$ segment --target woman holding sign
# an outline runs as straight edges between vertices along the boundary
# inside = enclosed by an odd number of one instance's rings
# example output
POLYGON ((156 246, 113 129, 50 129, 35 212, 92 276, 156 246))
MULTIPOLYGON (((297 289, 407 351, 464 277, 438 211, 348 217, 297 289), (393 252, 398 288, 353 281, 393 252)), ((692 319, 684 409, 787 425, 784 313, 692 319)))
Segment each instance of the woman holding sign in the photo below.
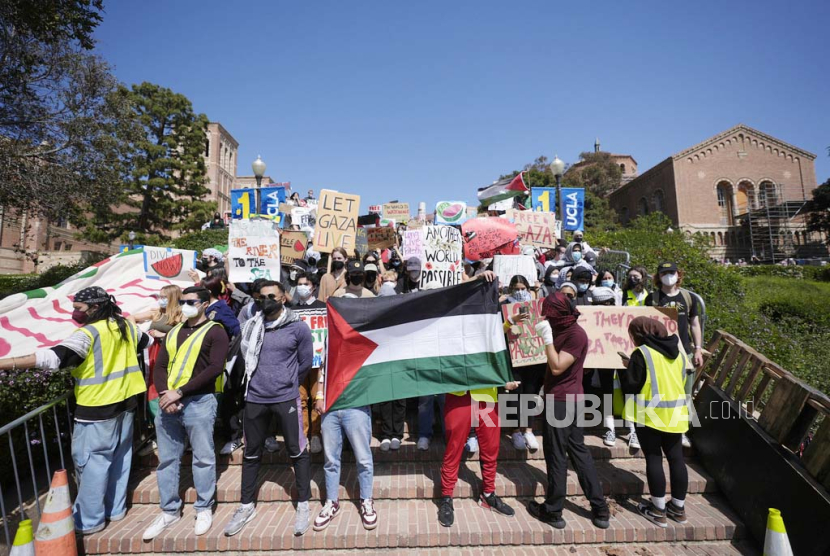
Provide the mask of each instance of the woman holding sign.
POLYGON ((346 263, 349 257, 347 251, 341 247, 337 247, 330 253, 331 265, 330 272, 322 276, 318 292, 318 298, 324 302, 336 291, 346 285, 346 263))

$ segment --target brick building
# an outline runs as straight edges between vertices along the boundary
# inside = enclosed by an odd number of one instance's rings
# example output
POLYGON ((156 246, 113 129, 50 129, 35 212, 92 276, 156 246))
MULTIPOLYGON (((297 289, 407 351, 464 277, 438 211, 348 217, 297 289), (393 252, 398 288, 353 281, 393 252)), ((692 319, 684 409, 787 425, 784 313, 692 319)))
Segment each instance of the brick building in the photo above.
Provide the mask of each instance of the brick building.
MULTIPOLYGON (((627 154, 603 153, 608 155, 613 162, 619 166, 622 173, 620 183, 622 186, 637 177, 638 173, 637 161, 631 155, 627 154)), ((593 162, 581 160, 568 167, 568 172, 575 171, 579 171, 591 166, 595 163, 593 162)), ((594 145, 594 153, 602 153, 599 139, 597 138, 594 145)))
POLYGON ((709 237, 714 258, 748 258, 753 254, 764 260, 779 260, 785 256, 805 257, 827 254, 819 234, 807 232, 803 210, 817 184, 814 163, 816 155, 744 125, 740 124, 728 130, 667 158, 609 195, 610 204, 618 213, 622 222, 626 223, 637 216, 656 211, 664 212, 675 225, 689 233, 700 232, 709 237))
POLYGON ((210 122, 208 126, 205 149, 205 161, 207 172, 209 193, 206 200, 216 200, 218 211, 223 214, 230 209, 230 190, 234 188, 238 163, 237 156, 239 144, 233 136, 218 122, 210 122))

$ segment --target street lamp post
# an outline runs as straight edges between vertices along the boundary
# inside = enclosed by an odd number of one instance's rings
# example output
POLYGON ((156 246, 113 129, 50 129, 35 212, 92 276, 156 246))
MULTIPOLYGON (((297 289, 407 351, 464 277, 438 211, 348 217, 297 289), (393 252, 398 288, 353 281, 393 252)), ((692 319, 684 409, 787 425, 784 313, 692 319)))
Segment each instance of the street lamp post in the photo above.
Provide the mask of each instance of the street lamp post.
POLYGON ((565 167, 565 163, 555 155, 554 160, 551 162, 550 167, 556 181, 556 189, 558 204, 559 219, 564 225, 562 209, 563 205, 561 191, 561 178, 564 172, 565 167))
POLYGON ((258 155, 256 160, 252 163, 252 167, 254 174, 256 178, 256 183, 257 187, 261 187, 261 181, 266 169, 266 164, 262 160, 260 155, 258 155))

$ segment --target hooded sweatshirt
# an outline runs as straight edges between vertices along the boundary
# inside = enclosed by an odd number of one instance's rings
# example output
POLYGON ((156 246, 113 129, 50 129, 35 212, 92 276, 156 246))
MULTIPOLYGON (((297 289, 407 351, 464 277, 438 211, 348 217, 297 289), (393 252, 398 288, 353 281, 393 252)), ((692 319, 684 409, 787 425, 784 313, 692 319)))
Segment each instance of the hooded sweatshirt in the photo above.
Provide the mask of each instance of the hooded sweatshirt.
MULTIPOLYGON (((648 372, 644 357, 639 350, 635 350, 631 357, 631 359, 627 369, 618 373, 623 394, 639 394, 644 386, 648 372)), ((679 340, 676 334, 663 338, 652 335, 647 335, 643 345, 656 350, 663 355, 673 360, 679 356, 679 340)))

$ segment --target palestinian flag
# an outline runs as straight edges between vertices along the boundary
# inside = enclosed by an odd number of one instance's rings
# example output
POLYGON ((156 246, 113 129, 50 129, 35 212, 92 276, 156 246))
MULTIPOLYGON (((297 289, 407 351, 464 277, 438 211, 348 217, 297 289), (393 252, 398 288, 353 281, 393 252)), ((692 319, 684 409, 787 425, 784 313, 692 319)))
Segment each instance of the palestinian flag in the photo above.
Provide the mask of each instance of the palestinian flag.
POLYGON ((511 380, 509 358, 500 313, 497 284, 478 280, 446 288, 387 297, 369 298, 328 298, 328 351, 326 377, 326 410, 358 407, 385 401, 504 385, 511 380))
POLYGON ((490 185, 478 189, 478 199, 481 205, 489 205, 516 196, 527 194, 529 190, 525 184, 523 178, 523 172, 512 178, 507 178, 497 181, 490 185))

